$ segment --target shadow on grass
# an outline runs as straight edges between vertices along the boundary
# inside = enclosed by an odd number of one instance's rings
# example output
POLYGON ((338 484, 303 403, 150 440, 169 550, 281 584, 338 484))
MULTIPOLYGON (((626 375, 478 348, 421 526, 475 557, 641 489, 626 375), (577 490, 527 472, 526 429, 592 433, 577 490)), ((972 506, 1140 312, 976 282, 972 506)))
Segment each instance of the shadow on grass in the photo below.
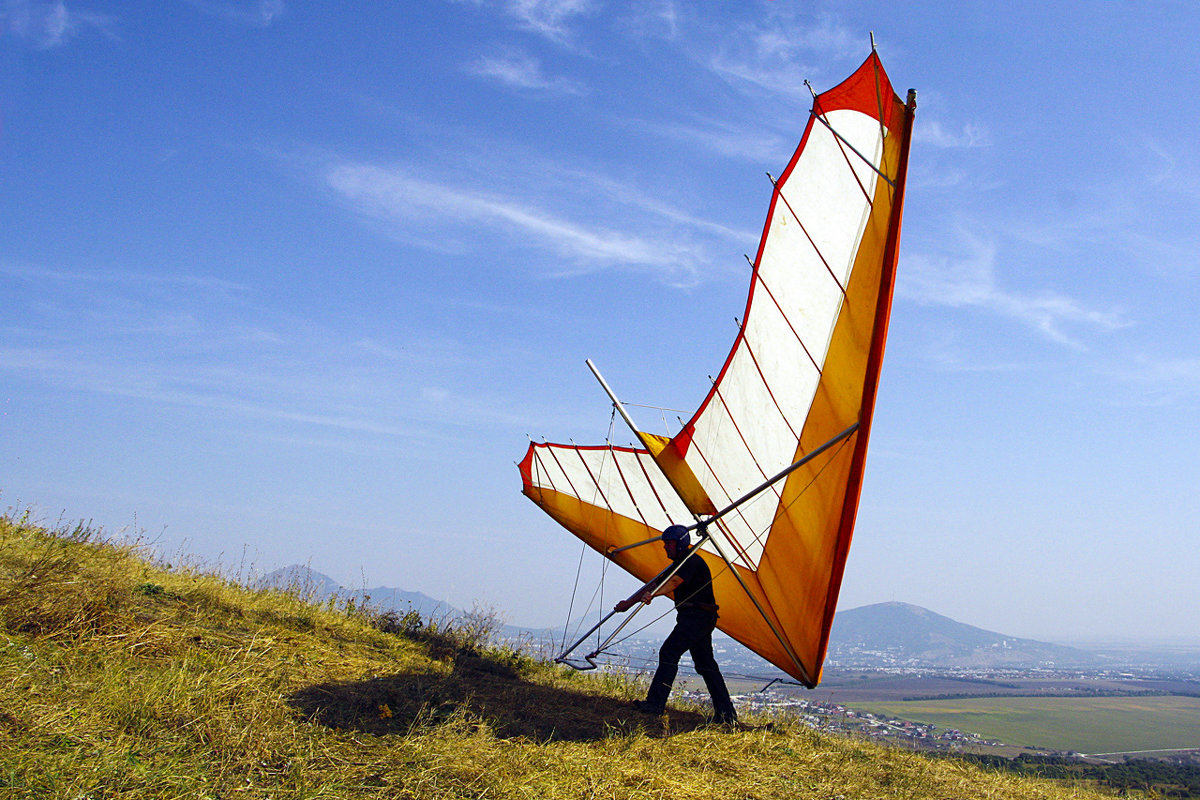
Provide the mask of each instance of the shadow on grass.
POLYGON ((539 741, 587 741, 638 731, 654 737, 664 737, 706 725, 706 718, 699 713, 672 709, 665 718, 638 713, 629 702, 566 687, 552 687, 528 681, 507 665, 485 657, 459 657, 448 675, 425 672, 404 672, 363 681, 320 684, 305 688, 291 696, 289 703, 309 720, 335 729, 364 731, 375 735, 407 734, 462 713, 470 719, 485 721, 499 738, 523 737, 539 741))

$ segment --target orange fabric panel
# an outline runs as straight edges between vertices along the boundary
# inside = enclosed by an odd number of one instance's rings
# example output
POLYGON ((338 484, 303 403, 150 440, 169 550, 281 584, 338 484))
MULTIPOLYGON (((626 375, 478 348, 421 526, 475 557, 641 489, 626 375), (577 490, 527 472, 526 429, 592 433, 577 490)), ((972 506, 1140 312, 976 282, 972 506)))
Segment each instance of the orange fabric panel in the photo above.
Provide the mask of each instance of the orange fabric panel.
MULTIPOLYGON (((857 505, 860 486, 850 484, 853 456, 866 453, 857 440, 866 434, 865 426, 826 458, 822 457, 788 477, 780 507, 758 570, 758 577, 808 671, 819 677, 832 620, 837 593, 852 532, 853 512, 857 505), (850 525, 844 525, 847 505, 851 505, 850 525)), ((890 296, 891 286, 883 287, 884 253, 892 210, 891 187, 880 177, 876 185, 874 206, 865 230, 814 402, 802 433, 799 457, 833 437, 854 422, 869 423, 870 409, 863 409, 863 392, 867 379, 868 358, 876 338, 884 333, 876 329, 877 307, 885 288, 890 296)), ((892 134, 885 142, 885 164, 897 164, 902 136, 892 134)))
MULTIPOLYGON (((719 628, 723 631, 798 679, 807 680, 807 675, 799 669, 741 586, 731 570, 717 555, 702 551, 697 555, 705 559, 714 577, 713 587, 720 609, 719 628)), ((614 549, 657 536, 661 533, 629 518, 612 514, 605 509, 585 502, 569 494, 527 485, 524 492, 554 519, 598 552, 608 555, 614 549)), ((668 566, 668 560, 661 544, 655 542, 610 556, 617 564, 640 580, 648 581, 668 566)), ((782 623, 771 611, 756 575, 751 571, 736 567, 739 575, 761 604, 778 631, 782 623)))

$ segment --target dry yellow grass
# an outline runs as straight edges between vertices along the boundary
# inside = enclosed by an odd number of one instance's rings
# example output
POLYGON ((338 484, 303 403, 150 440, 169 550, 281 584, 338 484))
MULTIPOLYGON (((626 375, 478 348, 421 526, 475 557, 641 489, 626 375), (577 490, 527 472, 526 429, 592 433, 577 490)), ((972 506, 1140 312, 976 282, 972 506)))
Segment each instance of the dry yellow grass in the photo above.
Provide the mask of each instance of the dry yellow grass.
POLYGON ((10 517, 0 518, 0 798, 499 798, 938 798, 1100 798, 1086 789, 985 772, 964 764, 819 734, 782 720, 754 720, 736 732, 707 725, 700 714, 677 708, 661 721, 629 710, 638 687, 620 679, 583 676, 502 648, 483 646, 475 629, 409 627, 408 633, 385 633, 371 613, 308 603, 295 592, 253 591, 196 570, 167 571, 142 558, 136 547, 102 542, 87 528, 53 532, 10 517))

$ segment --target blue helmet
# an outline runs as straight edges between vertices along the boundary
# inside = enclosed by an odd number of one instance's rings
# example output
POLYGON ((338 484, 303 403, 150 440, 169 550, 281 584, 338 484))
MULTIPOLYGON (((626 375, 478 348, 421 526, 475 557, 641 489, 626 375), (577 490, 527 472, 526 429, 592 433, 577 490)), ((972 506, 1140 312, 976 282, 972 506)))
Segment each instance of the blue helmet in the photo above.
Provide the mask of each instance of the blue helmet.
POLYGON ((675 541, 685 547, 690 545, 690 535, 687 527, 680 525, 672 525, 663 530, 662 539, 665 541, 675 541))

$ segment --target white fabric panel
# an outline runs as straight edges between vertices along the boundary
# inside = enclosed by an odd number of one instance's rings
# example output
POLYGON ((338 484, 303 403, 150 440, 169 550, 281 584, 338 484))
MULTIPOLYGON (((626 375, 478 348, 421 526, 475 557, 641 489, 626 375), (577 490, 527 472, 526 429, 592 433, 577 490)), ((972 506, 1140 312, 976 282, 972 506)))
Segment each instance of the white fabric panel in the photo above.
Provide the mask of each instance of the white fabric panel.
POLYGON ((576 496, 592 505, 611 508, 615 513, 637 520, 643 520, 653 528, 660 530, 672 524, 690 524, 692 516, 648 453, 606 448, 576 448, 552 445, 535 448, 535 457, 531 470, 531 482, 533 486, 576 496))
MULTIPOLYGON (((780 188, 781 197, 774 206, 758 268, 758 284, 746 317, 744 335, 730 359, 716 393, 697 420, 687 462, 717 506, 739 497, 791 464, 820 376, 812 361, 823 364, 843 297, 841 286, 846 286, 870 210, 867 193, 874 191, 877 174, 857 155, 841 146, 825 125, 815 122, 798 163, 780 188)), ((754 568, 761 554, 763 541, 776 512, 778 494, 769 490, 742 509, 739 519, 729 519, 729 529, 754 568)), ((858 111, 843 110, 828 114, 829 123, 860 152, 878 162, 883 147, 878 121, 858 111)))

